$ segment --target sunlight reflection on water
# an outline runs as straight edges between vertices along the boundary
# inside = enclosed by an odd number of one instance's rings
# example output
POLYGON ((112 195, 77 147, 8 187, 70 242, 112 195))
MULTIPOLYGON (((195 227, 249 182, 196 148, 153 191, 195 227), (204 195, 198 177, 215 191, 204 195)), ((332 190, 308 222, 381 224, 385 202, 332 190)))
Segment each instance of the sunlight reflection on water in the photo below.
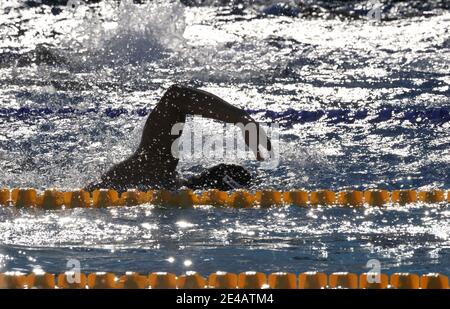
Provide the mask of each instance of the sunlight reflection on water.
MULTIPOLYGON (((185 6, 168 1, 143 8, 126 1, 121 9, 106 1, 57 13, 48 6, 25 7, 21 1, 10 0, 6 13, 0 14, 0 64, 0 186, 5 187, 23 187, 71 189, 81 187, 130 154, 137 146, 145 119, 145 111, 151 110, 168 86, 177 82, 208 90, 238 106, 254 112, 253 116, 260 121, 279 121, 281 162, 276 170, 262 170, 252 161, 239 162, 258 175, 254 188, 295 189, 420 189, 449 188, 450 141, 449 118, 450 60, 449 13, 435 1, 423 1, 421 5, 432 7, 425 14, 401 1, 391 2, 383 22, 376 24, 355 17, 366 14, 361 8, 341 7, 333 9, 335 2, 319 1, 325 18, 308 15, 306 6, 298 17, 289 17, 297 11, 282 12, 263 1, 241 8, 225 6, 185 6), (125 111, 118 116, 108 115, 108 108, 125 111), (288 110, 290 116, 272 116, 288 110), (34 113, 38 109, 49 109, 49 113, 34 113)), ((220 209, 208 207, 192 210, 145 206, 132 208, 80 209, 57 211, 23 210, 0 208, 0 269, 29 271, 36 268, 58 272, 66 270, 67 259, 80 259, 83 271, 162 271, 181 272, 193 269, 206 273, 221 269, 235 272, 251 270, 270 271, 365 271, 365 263, 372 258, 380 259, 383 271, 436 272, 449 273, 449 212, 447 204, 386 209, 375 208, 355 209, 340 208, 220 209)), ((180 173, 189 176, 217 162, 205 157, 180 162, 180 173)), ((219 124, 206 121, 200 123, 210 137, 223 129, 219 124)))

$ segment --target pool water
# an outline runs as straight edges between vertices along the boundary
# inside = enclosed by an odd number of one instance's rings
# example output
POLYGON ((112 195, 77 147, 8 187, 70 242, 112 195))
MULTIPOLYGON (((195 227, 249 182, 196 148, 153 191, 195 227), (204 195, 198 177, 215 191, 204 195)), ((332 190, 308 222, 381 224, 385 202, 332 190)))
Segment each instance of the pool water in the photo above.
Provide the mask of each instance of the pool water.
MULTIPOLYGON (((275 169, 264 169, 255 160, 232 157, 220 160, 207 156, 181 159, 179 172, 187 177, 215 164, 226 161, 244 165, 257 176, 252 189, 301 190, 329 189, 337 191, 349 189, 450 189, 450 8, 446 1, 385 1, 380 21, 367 19, 367 2, 360 1, 285 1, 285 5, 266 1, 156 1, 140 4, 128 1, 91 1, 71 6, 42 4, 38 1, 8 0, 0 4, 0 187, 19 187, 76 189, 93 180, 112 165, 130 155, 138 145, 146 117, 169 85, 179 83, 207 90, 248 111, 255 119, 268 124, 278 124, 276 146, 280 159, 275 169)), ((193 269, 205 274, 219 270, 234 271, 367 271, 367 261, 378 259, 384 272, 450 273, 450 211, 448 203, 397 207, 351 209, 335 207, 250 209, 226 209, 207 207, 192 209, 176 209, 147 205, 129 208, 85 209, 53 211, 0 208, 0 271, 42 269, 46 271, 64 272, 76 258, 84 271, 168 271, 179 273, 193 269)), ((188 124, 212 138, 224 130, 222 124, 193 117, 188 124)))

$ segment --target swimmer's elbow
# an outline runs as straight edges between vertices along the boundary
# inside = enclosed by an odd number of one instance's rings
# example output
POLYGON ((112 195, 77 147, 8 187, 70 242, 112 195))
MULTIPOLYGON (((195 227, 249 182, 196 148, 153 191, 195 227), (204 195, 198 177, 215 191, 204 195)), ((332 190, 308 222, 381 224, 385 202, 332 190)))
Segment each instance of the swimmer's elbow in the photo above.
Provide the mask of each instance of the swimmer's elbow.
POLYGON ((183 91, 187 89, 187 88, 179 84, 173 84, 167 89, 166 93, 168 94, 172 94, 176 95, 181 93, 183 91))

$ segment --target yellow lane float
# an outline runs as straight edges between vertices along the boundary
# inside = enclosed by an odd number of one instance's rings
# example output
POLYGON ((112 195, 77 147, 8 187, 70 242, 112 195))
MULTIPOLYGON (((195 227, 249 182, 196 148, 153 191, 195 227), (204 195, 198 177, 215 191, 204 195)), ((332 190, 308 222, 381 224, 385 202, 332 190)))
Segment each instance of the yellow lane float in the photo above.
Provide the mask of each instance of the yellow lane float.
POLYGON ((198 273, 191 271, 179 276, 173 273, 161 272, 155 272, 147 274, 142 274, 134 272, 127 272, 121 276, 110 272, 80 273, 68 272, 59 274, 47 273, 40 271, 29 274, 18 272, 0 273, 0 289, 28 289, 32 288, 47 289, 155 289, 200 289, 207 288, 230 289, 370 289, 449 289, 449 283, 448 276, 436 273, 425 274, 421 275, 410 273, 396 273, 389 275, 382 273, 366 273, 360 274, 345 272, 337 272, 329 274, 318 272, 306 272, 298 274, 285 272, 277 272, 268 274, 251 271, 243 272, 238 274, 220 271, 213 273, 206 277, 198 273))
POLYGON ((405 190, 369 190, 365 191, 349 190, 336 192, 330 190, 304 191, 300 190, 282 191, 263 190, 254 192, 243 190, 238 190, 227 192, 216 190, 197 192, 190 190, 180 190, 176 191, 160 190, 139 191, 131 189, 121 194, 111 189, 101 189, 90 192, 81 190, 69 191, 60 191, 53 189, 47 189, 40 193, 36 190, 31 188, 20 188, 12 189, 2 188, 0 192, 0 206, 22 208, 38 208, 52 210, 64 208, 101 208, 115 206, 134 206, 146 204, 151 204, 169 207, 189 208, 201 205, 209 205, 217 207, 244 208, 258 208, 293 206, 303 207, 320 206, 360 207, 369 206, 381 207, 394 206, 400 206, 412 204, 427 204, 446 203, 450 202, 450 195, 448 191, 440 190, 427 191, 405 190))

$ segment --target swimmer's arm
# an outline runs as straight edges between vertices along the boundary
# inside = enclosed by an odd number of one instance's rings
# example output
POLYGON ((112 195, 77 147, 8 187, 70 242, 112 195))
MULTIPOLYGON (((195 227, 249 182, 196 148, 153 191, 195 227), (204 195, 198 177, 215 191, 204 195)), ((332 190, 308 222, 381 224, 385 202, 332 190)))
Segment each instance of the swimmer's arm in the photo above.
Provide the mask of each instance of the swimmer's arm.
POLYGON ((189 114, 201 115, 202 117, 209 118, 228 123, 239 124, 245 126, 249 124, 254 124, 256 128, 255 134, 257 138, 256 143, 251 141, 248 132, 243 131, 246 144, 255 154, 258 160, 264 160, 259 151, 259 146, 262 146, 269 151, 272 149, 270 140, 267 136, 264 130, 257 121, 256 121, 245 111, 230 104, 217 96, 205 91, 182 86, 172 86, 173 91, 168 91, 165 95, 175 96, 180 102, 178 106, 184 113, 189 114))

